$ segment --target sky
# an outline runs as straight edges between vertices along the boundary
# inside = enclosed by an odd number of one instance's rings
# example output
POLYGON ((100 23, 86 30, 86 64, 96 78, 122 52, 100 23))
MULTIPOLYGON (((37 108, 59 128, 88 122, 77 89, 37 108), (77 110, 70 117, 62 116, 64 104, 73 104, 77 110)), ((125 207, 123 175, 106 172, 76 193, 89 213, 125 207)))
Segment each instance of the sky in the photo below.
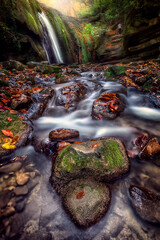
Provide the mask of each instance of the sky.
POLYGON ((50 7, 52 7, 60 11, 64 14, 71 16, 76 17, 77 13, 78 8, 79 10, 80 5, 79 3, 75 3, 75 1, 73 0, 37 0, 40 2, 45 4, 50 7))

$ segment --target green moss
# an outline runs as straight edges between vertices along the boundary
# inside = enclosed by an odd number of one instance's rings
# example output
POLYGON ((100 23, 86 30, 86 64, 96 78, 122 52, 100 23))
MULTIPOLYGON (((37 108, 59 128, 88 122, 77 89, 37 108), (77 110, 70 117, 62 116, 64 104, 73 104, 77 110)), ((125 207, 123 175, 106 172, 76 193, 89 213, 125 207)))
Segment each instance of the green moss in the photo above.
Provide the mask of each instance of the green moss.
POLYGON ((26 22, 30 29, 31 29, 36 33, 38 33, 38 29, 39 31, 38 26, 34 18, 31 13, 30 14, 27 10, 26 12, 26 22))
POLYGON ((107 80, 113 81, 117 79, 114 79, 118 76, 125 75, 125 71, 129 68, 125 66, 111 66, 105 71, 105 76, 109 79, 107 80))
MULTIPOLYGON (((124 160, 121 150, 117 142, 113 140, 105 140, 100 144, 94 152, 89 152, 88 154, 80 150, 78 150, 74 149, 74 144, 73 147, 69 146, 62 150, 60 154, 59 155, 57 162, 57 169, 61 169, 62 171, 67 172, 73 173, 75 171, 79 169, 87 168, 91 168, 100 171, 98 170, 102 171, 106 169, 107 171, 111 171, 119 167, 123 164, 124 160)), ((84 146, 83 142, 82 144, 82 148, 84 146)))

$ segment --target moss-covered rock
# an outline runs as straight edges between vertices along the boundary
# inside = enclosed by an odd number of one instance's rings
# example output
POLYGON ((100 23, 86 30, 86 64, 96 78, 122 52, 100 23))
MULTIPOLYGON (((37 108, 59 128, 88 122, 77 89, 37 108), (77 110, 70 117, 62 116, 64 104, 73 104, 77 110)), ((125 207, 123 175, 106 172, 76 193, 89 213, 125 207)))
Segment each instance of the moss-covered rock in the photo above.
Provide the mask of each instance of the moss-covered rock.
POLYGON ((115 66, 109 66, 107 70, 105 71, 105 75, 107 78, 107 80, 113 81, 117 80, 115 78, 118 76, 125 75, 125 71, 129 68, 125 66, 119 66, 113 65, 115 66))
POLYGON ((79 226, 83 227, 87 227, 90 225, 95 223, 101 219, 107 211, 109 206, 111 196, 110 195, 110 191, 108 187, 103 183, 99 183, 92 179, 78 179, 70 182, 64 189, 62 199, 64 207, 67 210, 71 217, 73 221, 77 223, 79 226))
POLYGON ((71 145, 62 150, 58 155, 52 174, 51 181, 53 181, 55 187, 58 182, 67 182, 78 177, 89 176, 95 177, 98 180, 104 180, 109 181, 119 177, 128 172, 129 168, 129 161, 126 152, 125 148, 120 140, 113 138, 108 138, 104 140, 94 141, 80 143, 71 145))
POLYGON ((41 64, 39 64, 36 68, 36 70, 39 72, 43 72, 41 73, 45 74, 60 73, 61 71, 61 67, 56 66, 43 63, 41 64))
POLYGON ((5 137, 2 132, 1 130, 9 130, 13 132, 14 136, 19 136, 20 138, 18 142, 16 143, 16 147, 20 147, 22 145, 26 143, 28 136, 28 135, 30 131, 31 130, 29 126, 19 118, 19 116, 3 112, 5 113, 0 113, 0 138, 1 142, 0 147, 0 157, 4 156, 5 155, 9 154, 14 150, 9 150, 2 148, 3 140, 5 137), (13 120, 12 121, 8 121, 8 117, 9 117, 13 120))
POLYGON ((11 60, 3 62, 3 68, 8 69, 6 70, 10 70, 15 69, 20 71, 24 70, 25 67, 21 62, 13 60, 11 60))

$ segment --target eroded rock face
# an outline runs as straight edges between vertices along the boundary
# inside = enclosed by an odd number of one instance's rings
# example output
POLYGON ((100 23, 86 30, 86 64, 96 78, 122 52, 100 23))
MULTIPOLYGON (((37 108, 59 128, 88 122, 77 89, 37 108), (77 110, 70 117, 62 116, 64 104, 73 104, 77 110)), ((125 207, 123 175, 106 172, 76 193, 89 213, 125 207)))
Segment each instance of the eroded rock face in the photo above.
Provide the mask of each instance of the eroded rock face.
POLYGON ((129 190, 130 198, 133 208, 134 208, 139 216, 143 219, 153 223, 160 223, 160 195, 154 193, 145 188, 136 186, 130 186, 129 190))
POLYGON ((69 213, 73 221, 77 223, 79 226, 83 227, 87 227, 90 225, 95 223, 102 218, 107 211, 108 209, 111 197, 109 187, 105 185, 107 184, 96 182, 95 180, 91 179, 77 179, 72 181, 64 188, 62 199, 65 208, 69 213))
POLYGON ((75 138, 79 137, 79 132, 75 130, 71 129, 67 129, 61 128, 62 129, 57 129, 50 132, 49 137, 50 141, 57 141, 64 140, 68 139, 75 138))
POLYGON ((121 141, 115 138, 108 138, 104 140, 85 142, 81 143, 73 144, 65 148, 60 152, 58 154, 56 161, 55 166, 53 170, 51 180, 56 188, 61 184, 72 180, 76 178, 83 177, 87 177, 91 176, 98 180, 102 180, 109 181, 119 177, 128 172, 129 168, 129 161, 127 156, 126 151, 121 141))
POLYGON ((115 118, 124 110, 125 106, 124 100, 122 98, 119 94, 113 93, 103 93, 99 98, 94 101, 92 109, 92 115, 93 119, 101 120, 106 119, 113 119, 115 118))
POLYGON ((57 105, 62 105, 66 107, 66 109, 75 108, 76 101, 77 102, 78 102, 83 99, 84 96, 87 91, 87 90, 84 86, 84 85, 80 83, 77 83, 73 85, 69 85, 61 89, 60 90, 60 95, 58 96, 56 101, 57 105))

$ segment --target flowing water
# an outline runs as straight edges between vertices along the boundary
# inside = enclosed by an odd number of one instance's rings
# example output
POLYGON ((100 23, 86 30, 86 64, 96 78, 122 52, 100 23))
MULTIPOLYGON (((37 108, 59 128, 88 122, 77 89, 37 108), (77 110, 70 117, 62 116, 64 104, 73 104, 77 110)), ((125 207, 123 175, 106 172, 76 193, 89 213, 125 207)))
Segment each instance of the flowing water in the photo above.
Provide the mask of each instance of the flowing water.
MULTIPOLYGON (((9 239, 33 239, 78 240, 133 239, 153 239, 157 240, 160 239, 160 228, 153 224, 143 221, 135 212, 131 206, 128 195, 128 189, 131 183, 148 188, 154 192, 158 192, 160 188, 160 167, 149 161, 142 161, 137 158, 131 158, 131 172, 121 179, 111 183, 110 184, 112 195, 112 201, 108 212, 100 222, 86 229, 80 229, 74 224, 63 209, 60 199, 50 185, 49 180, 52 165, 49 159, 45 155, 35 152, 33 146, 29 145, 17 150, 11 157, 25 155, 28 157, 23 164, 23 168, 27 171, 35 173, 27 186, 30 190, 29 194, 22 197, 19 201, 17 199, 17 204, 24 204, 24 208, 9 218, 9 224, 10 228, 8 233, 9 239)), ((117 82, 106 82, 103 73, 91 71, 80 74, 81 76, 71 79, 70 85, 76 82, 81 82, 86 86, 88 91, 84 99, 77 104, 75 111, 71 112, 61 106, 56 106, 56 99, 60 94, 59 89, 69 84, 53 84, 55 94, 49 103, 42 117, 41 117, 34 122, 34 130, 33 134, 37 140, 41 138, 47 138, 50 131, 59 128, 70 128, 79 130, 80 134, 80 140, 88 140, 94 138, 112 136, 119 138, 125 143, 127 150, 133 150, 133 143, 139 134, 148 133, 154 136, 160 137, 160 110, 156 107, 157 102, 156 98, 148 94, 144 94, 131 87, 126 88, 117 82), (108 120, 98 121, 92 119, 91 114, 93 101, 104 91, 111 92, 117 92, 121 94, 125 100, 126 104, 125 111, 118 117, 114 120, 108 120)), ((3 176, 3 181, 7 181, 7 177, 3 176)))
POLYGON ((39 13, 40 22, 41 22, 43 30, 43 47, 45 51, 47 59, 49 63, 52 63, 56 61, 56 63, 63 63, 63 58, 60 47, 58 40, 56 36, 56 34, 47 16, 42 12, 43 13, 39 13))

